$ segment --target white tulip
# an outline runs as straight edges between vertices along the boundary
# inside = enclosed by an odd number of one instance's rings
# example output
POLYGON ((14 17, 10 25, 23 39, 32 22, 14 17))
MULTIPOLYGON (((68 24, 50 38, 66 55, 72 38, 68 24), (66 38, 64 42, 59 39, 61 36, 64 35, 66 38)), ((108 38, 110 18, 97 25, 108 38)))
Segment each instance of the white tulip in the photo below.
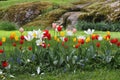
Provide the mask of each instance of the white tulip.
POLYGON ((103 40, 103 38, 104 37, 100 36, 98 38, 99 41, 103 40))
POLYGON ((65 35, 69 36, 72 36, 74 34, 72 33, 74 32, 70 31, 65 32, 68 33, 65 35))
POLYGON ((25 36, 23 37, 28 41, 29 41, 33 40, 34 37, 30 35, 25 36))
POLYGON ((93 29, 91 29, 93 30, 89 29, 86 31, 83 32, 89 35, 93 34, 95 30, 93 29))
POLYGON ((40 74, 40 67, 37 67, 37 74, 40 74))

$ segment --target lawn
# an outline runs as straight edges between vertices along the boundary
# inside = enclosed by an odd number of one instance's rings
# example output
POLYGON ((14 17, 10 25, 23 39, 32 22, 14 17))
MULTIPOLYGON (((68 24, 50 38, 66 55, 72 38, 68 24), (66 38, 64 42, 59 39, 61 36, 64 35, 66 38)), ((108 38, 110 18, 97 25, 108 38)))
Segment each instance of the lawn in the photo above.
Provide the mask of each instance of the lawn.
POLYGON ((30 74, 18 75, 13 79, 14 78, 10 78, 6 80, 120 80, 120 75, 119 77, 120 71, 120 70, 114 70, 102 69, 98 69, 100 70, 90 71, 81 71, 79 70, 74 73, 73 72, 59 73, 54 73, 56 72, 52 73, 44 73, 43 75, 39 75, 31 76, 30 74))
MULTIPOLYGON (((14 32, 18 35, 20 35, 20 32, 18 31, 8 31, 0 30, 0 34, 1 32, 0 37, 0 38, 3 37, 9 37, 11 32, 14 32), (3 34, 2 35, 2 33, 3 33, 3 34), (5 33, 5 34, 4 35, 4 33, 5 33)), ((113 38, 119 38, 120 40, 120 33, 118 32, 111 32, 112 39, 113 38)), ((100 31, 95 31, 96 34, 100 34, 102 36, 106 34, 106 32, 100 31)), ((75 35, 77 36, 78 35, 85 35, 84 31, 78 31, 75 35)), ((52 30, 49 32, 53 35, 54 35, 54 31, 52 30)), ((24 34, 28 33, 26 32, 28 31, 24 32, 24 34)))

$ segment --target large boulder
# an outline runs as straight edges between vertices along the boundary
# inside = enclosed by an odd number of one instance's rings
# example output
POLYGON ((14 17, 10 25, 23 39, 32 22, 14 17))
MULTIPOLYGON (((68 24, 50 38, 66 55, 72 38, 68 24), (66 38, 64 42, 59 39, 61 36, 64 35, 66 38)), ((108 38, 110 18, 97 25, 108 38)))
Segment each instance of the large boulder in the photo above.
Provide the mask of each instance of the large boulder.
POLYGON ((26 23, 30 22, 35 18, 41 14, 42 14, 42 11, 49 8, 50 6, 51 8, 51 4, 47 2, 33 2, 29 3, 24 3, 17 5, 12 6, 8 8, 5 12, 5 14, 4 14, 2 19, 4 20, 8 20, 16 23, 21 26, 22 25, 26 24, 26 23))
POLYGON ((100 1, 91 0, 91 2, 89 1, 87 1, 83 3, 79 2, 73 4, 75 5, 69 9, 69 12, 64 13, 59 19, 58 21, 55 21, 59 24, 61 24, 67 27, 68 28, 72 28, 76 25, 79 20, 85 20, 90 22, 94 22, 109 21, 109 22, 112 21, 110 22, 116 21, 120 21, 120 1, 118 0, 119 1, 115 0, 116 1, 112 0, 98 0, 100 1))

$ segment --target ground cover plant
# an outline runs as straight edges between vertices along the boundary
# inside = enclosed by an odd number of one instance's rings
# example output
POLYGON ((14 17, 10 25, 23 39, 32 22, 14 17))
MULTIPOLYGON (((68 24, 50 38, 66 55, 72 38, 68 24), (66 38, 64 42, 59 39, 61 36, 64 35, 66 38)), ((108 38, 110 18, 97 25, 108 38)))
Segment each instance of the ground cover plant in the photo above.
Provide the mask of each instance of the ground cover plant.
POLYGON ((51 35, 51 31, 45 30, 35 30, 24 33, 24 29, 22 28, 19 29, 19 35, 15 32, 11 32, 8 37, 8 38, 3 37, 2 35, 0 42, 0 57, 1 65, 0 67, 1 71, 1 75, 14 74, 21 74, 26 73, 35 75, 36 74, 38 75, 47 72, 52 72, 52 71, 60 69, 62 73, 63 72, 81 70, 92 70, 104 68, 115 69, 119 69, 120 64, 119 60, 120 58, 119 53, 120 55, 120 40, 114 36, 112 38, 112 34, 108 31, 104 34, 95 33, 95 29, 90 29, 83 31, 85 32, 81 34, 75 32, 78 31, 74 28, 71 30, 63 30, 63 27, 60 25, 58 25, 55 23, 52 24, 53 30, 51 35))

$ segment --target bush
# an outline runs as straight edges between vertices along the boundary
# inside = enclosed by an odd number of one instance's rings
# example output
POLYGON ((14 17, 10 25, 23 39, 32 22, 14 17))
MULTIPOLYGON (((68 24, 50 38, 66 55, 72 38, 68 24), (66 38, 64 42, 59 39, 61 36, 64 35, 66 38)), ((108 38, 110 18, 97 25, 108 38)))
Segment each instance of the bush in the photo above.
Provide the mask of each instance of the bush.
POLYGON ((7 21, 4 21, 0 22, 0 30, 4 30, 9 31, 16 30, 17 29, 17 25, 15 23, 7 21))
POLYGON ((120 31, 120 25, 119 27, 120 23, 119 22, 113 23, 99 22, 96 23, 84 21, 79 21, 76 26, 77 29, 80 30, 87 30, 88 28, 102 31, 120 31))

